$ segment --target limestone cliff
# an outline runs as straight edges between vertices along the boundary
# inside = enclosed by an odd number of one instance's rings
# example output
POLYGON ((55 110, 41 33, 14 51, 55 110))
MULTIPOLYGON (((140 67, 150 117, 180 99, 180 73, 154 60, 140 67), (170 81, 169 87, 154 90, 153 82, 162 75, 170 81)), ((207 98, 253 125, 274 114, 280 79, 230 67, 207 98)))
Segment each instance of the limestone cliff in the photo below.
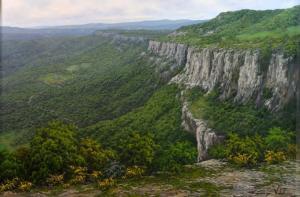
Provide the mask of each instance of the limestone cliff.
POLYGON ((259 50, 240 50, 213 48, 198 49, 181 44, 171 43, 163 43, 155 41, 150 41, 148 48, 150 52, 159 56, 164 56, 175 61, 179 67, 183 68, 182 72, 171 79, 171 82, 182 84, 191 87, 198 86, 208 92, 217 89, 220 91, 220 99, 233 98, 234 102, 245 103, 254 100, 257 106, 264 105, 273 111, 279 110, 289 102, 296 98, 296 86, 299 81, 300 67, 293 58, 288 57, 284 57, 283 52, 278 51, 273 53, 268 64, 263 66, 260 60, 261 56, 259 50))
MULTIPOLYGON (((149 52, 160 57, 165 57, 175 62, 178 68, 181 68, 181 72, 173 77, 169 83, 176 83, 191 87, 197 86, 207 92, 217 89, 220 93, 220 99, 226 99, 230 98, 239 103, 255 102, 257 106, 265 106, 272 111, 276 111, 281 109, 290 102, 295 102, 296 98, 297 84, 299 84, 300 72, 300 67, 293 58, 284 56, 283 52, 278 51, 271 54, 270 60, 267 64, 263 65, 261 59, 262 58, 259 50, 241 50, 214 48, 210 48, 198 49, 181 44, 171 43, 163 43, 155 41, 150 41, 148 48, 149 52)), ((188 104, 183 98, 182 119, 182 124, 185 129, 195 134, 197 140, 198 152, 198 162, 207 158, 207 150, 213 145, 221 141, 222 136, 217 136, 215 132, 209 128, 204 120, 195 119, 188 109, 188 104)))
POLYGON ((184 101, 182 109, 182 125, 186 130, 191 132, 195 135, 197 143, 198 156, 197 161, 198 159, 198 162, 205 160, 208 158, 208 149, 212 146, 222 141, 224 137, 222 136, 218 136, 213 130, 209 128, 204 120, 194 118, 192 114, 188 109, 188 103, 184 101))

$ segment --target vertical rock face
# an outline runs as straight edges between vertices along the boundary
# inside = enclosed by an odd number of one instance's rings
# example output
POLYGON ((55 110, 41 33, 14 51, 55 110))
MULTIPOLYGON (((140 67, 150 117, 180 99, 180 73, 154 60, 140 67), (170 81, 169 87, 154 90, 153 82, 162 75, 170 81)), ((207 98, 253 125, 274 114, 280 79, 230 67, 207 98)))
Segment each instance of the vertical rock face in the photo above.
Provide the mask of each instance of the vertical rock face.
POLYGON ((187 46, 183 45, 184 44, 168 43, 163 43, 155 41, 149 41, 149 43, 148 50, 153 53, 157 55, 166 57, 175 61, 177 65, 184 65, 186 60, 186 58, 187 46))
POLYGON ((239 50, 210 48, 198 49, 180 44, 170 43, 163 43, 150 40, 148 49, 153 53, 173 60, 179 65, 184 65, 183 72, 172 78, 171 82, 183 84, 190 87, 197 86, 208 92, 217 88, 221 94, 220 99, 233 98, 235 102, 246 103, 251 100, 256 102, 257 105, 264 105, 271 110, 279 110, 295 97, 296 93, 296 85, 299 80, 299 72, 300 68, 292 58, 284 57, 282 52, 273 53, 271 57, 268 65, 262 65, 260 59, 260 54, 259 50, 239 50), (268 95, 264 94, 268 91, 268 95))
POLYGON ((213 130, 209 128, 204 120, 194 118, 192 114, 188 109, 188 105, 185 101, 183 104, 182 113, 182 125, 186 130, 191 132, 195 135, 197 143, 198 156, 197 161, 198 159, 198 162, 205 160, 208 158, 208 149, 212 146, 222 141, 223 140, 223 136, 218 136, 213 130))
MULTIPOLYGON (((262 65, 260 59, 261 59, 259 50, 239 50, 211 48, 198 49, 180 44, 170 43, 163 43, 150 40, 148 49, 151 53, 161 57, 165 57, 175 62, 178 67, 182 66, 183 70, 171 79, 170 83, 176 83, 191 87, 197 86, 207 92, 210 92, 217 88, 220 93, 220 99, 232 98, 235 102, 242 103, 253 101, 258 105, 265 105, 269 110, 276 111, 282 109, 287 103, 296 99, 297 87, 299 83, 300 73, 300 67, 293 58, 284 57, 283 52, 276 52, 272 54, 268 65, 262 65)), ((183 103, 182 113, 183 127, 187 130, 195 134, 197 140, 198 154, 198 162, 207 158, 207 151, 213 145, 221 141, 223 137, 218 135, 208 127, 204 120, 195 119, 188 109, 186 101, 183 103)))

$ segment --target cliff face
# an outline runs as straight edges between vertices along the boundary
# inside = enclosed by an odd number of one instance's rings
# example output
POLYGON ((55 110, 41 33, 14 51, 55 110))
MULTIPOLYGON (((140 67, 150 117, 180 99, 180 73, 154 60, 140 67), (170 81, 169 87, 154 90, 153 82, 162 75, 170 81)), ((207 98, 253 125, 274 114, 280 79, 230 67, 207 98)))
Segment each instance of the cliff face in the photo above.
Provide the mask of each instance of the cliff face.
MULTIPOLYGON (((299 84, 300 70, 300 66, 296 64, 296 61, 291 58, 284 57, 283 52, 277 52, 272 54, 268 63, 264 65, 261 62, 261 53, 257 50, 238 50, 210 48, 198 49, 180 44, 172 43, 162 43, 150 40, 148 50, 154 55, 167 58, 175 62, 178 68, 182 68, 182 71, 171 79, 169 83, 176 83, 191 87, 197 86, 208 92, 218 89, 220 93, 220 99, 225 99, 230 98, 239 103, 246 103, 253 100, 257 106, 266 106, 269 110, 274 111, 280 110, 291 101, 296 98, 297 88, 297 84, 299 84)), ((213 130, 208 128, 205 120, 195 119, 192 114, 188 109, 188 105, 183 98, 182 119, 182 124, 185 129, 195 134, 197 142, 198 152, 198 162, 207 159, 207 152, 210 147, 223 139, 223 136, 217 136, 213 130)))
POLYGON ((208 157, 208 149, 212 146, 223 141, 224 137, 222 136, 218 136, 213 130, 209 128, 204 120, 194 118, 192 114, 188 109, 188 103, 184 101, 182 109, 182 125, 186 130, 191 132, 195 135, 197 143, 198 156, 197 161, 199 162, 207 159, 208 157))
POLYGON ((198 49, 180 44, 172 43, 162 43, 150 40, 148 50, 152 53, 160 56, 164 56, 175 61, 177 65, 183 67, 183 71, 171 79, 171 82, 182 84, 190 87, 199 86, 205 91, 209 92, 217 88, 221 94, 220 99, 233 98, 235 102, 246 103, 251 100, 255 102, 257 106, 264 105, 273 111, 279 110, 289 102, 296 97, 296 86, 299 79, 299 67, 292 58, 284 57, 282 52, 273 53, 268 64, 263 66, 260 62, 261 56, 259 50, 242 50, 222 49, 212 48, 198 49))

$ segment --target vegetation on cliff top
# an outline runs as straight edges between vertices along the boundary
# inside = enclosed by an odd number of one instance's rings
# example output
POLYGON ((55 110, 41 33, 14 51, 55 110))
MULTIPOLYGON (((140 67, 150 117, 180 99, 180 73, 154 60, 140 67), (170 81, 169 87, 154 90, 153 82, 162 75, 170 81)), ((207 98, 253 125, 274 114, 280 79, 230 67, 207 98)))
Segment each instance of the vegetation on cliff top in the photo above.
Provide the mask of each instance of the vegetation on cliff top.
POLYGON ((290 55, 296 55, 298 49, 299 54, 300 30, 300 6, 296 6, 288 9, 272 10, 259 11, 251 10, 244 10, 222 13, 207 22, 200 24, 192 25, 180 28, 174 34, 170 34, 161 38, 161 40, 175 42, 183 43, 202 48, 205 47, 245 48, 284 48, 286 53, 290 55))

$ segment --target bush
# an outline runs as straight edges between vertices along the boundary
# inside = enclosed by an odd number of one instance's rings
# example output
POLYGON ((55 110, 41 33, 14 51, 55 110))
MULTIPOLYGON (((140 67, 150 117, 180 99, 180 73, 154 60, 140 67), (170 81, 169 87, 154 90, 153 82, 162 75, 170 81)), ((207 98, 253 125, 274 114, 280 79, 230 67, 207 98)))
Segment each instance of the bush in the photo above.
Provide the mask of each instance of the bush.
POLYGON ((276 127, 270 129, 267 136, 266 137, 266 141, 267 147, 269 150, 282 151, 287 151, 288 147, 288 145, 292 142, 291 137, 292 137, 292 133, 291 132, 287 132, 284 130, 280 128, 276 127))
POLYGON ((138 166, 131 166, 133 167, 128 167, 126 170, 126 172, 124 178, 129 178, 142 177, 142 176, 144 173, 145 172, 144 169, 138 166))
POLYGON ((221 144, 216 144, 218 145, 215 145, 208 150, 208 153, 210 157, 217 159, 222 159, 227 158, 227 154, 225 145, 221 144))
POLYGON ((295 159, 296 158, 297 150, 296 144, 289 144, 287 150, 287 156, 291 159, 295 159))
POLYGON ((238 153, 236 154, 238 155, 231 155, 229 156, 229 160, 233 162, 235 164, 241 167, 243 167, 252 166, 257 164, 257 158, 254 156, 243 153, 244 154, 238 153))
POLYGON ((88 172, 97 171, 97 170, 101 170, 106 167, 110 162, 112 160, 115 158, 115 153, 111 151, 103 149, 100 144, 93 140, 88 138, 81 141, 79 147, 79 153, 82 157, 84 160, 87 167, 88 172))
POLYGON ((282 162, 286 160, 287 159, 285 153, 281 151, 276 152, 274 151, 267 151, 265 155, 265 161, 269 164, 274 164, 282 162))
POLYGON ((53 186, 62 185, 64 182, 64 177, 61 173, 61 175, 51 175, 47 178, 46 182, 48 185, 49 186, 53 186))
POLYGON ((70 167, 72 171, 72 179, 70 181, 71 184, 80 184, 86 182, 87 176, 88 176, 87 169, 86 167, 74 166, 70 166, 70 167))
POLYGON ((103 175, 105 176, 103 177, 108 177, 115 178, 123 176, 125 173, 125 166, 121 164, 118 162, 115 161, 111 163, 108 168, 105 169, 103 175))
POLYGON ((10 180, 18 176, 19 165, 18 164, 14 155, 5 150, 1 150, 0 153, 0 183, 5 180, 10 180))
POLYGON ((150 166, 154 158, 154 152, 156 145, 153 140, 153 136, 146 134, 145 133, 142 137, 138 132, 133 132, 123 139, 121 140, 120 145, 118 148, 120 150, 118 151, 122 162, 128 166, 135 166, 133 165, 142 166, 150 166))
POLYGON ((0 185, 0 192, 6 191, 10 191, 16 189, 18 186, 20 180, 17 178, 13 178, 15 179, 7 180, 3 183, 0 185))
POLYGON ((183 165, 190 164, 196 162, 197 155, 197 151, 195 146, 192 144, 188 142, 176 142, 176 143, 170 146, 170 147, 163 151, 162 155, 159 158, 158 164, 160 169, 165 170, 163 171, 179 172, 183 165))
POLYGON ((257 164, 257 162, 262 160, 263 158, 264 145, 264 141, 261 136, 256 135, 255 137, 247 137, 249 136, 242 138, 240 137, 236 134, 230 133, 229 138, 226 143, 226 153, 228 160, 239 166, 252 166, 257 164))
POLYGON ((35 184, 39 184, 44 182, 50 175, 57 174, 62 174, 69 171, 70 166, 75 164, 79 162, 79 158, 77 154, 77 148, 75 139, 74 135, 76 128, 72 125, 66 125, 60 122, 55 121, 49 123, 47 127, 39 129, 30 144, 31 145, 30 154, 31 174, 31 178, 35 184))
POLYGON ((98 182, 98 185, 99 189, 103 190, 107 190, 114 186, 115 186, 116 183, 115 182, 112 178, 108 178, 106 179, 105 179, 101 181, 98 182))
POLYGON ((88 173, 89 179, 89 181, 94 182, 99 179, 101 179, 99 178, 103 175, 101 171, 95 171, 91 172, 89 175, 88 173))
POLYGON ((30 191, 32 187, 32 183, 27 181, 23 181, 19 183, 21 184, 18 186, 18 190, 23 191, 21 192, 26 192, 30 191))

